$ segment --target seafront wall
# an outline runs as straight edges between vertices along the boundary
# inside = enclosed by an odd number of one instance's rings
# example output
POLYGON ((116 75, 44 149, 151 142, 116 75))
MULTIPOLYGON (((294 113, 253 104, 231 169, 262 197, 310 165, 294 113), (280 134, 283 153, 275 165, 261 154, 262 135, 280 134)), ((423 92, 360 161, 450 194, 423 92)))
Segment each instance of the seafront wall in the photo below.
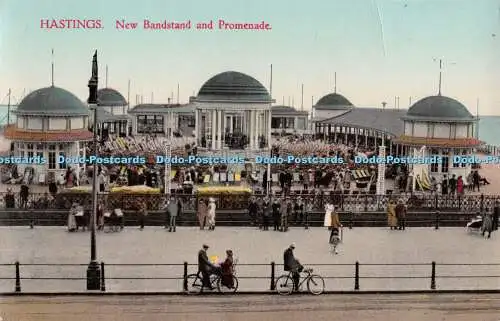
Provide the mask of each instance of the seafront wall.
MULTIPOLYGON (((65 226, 67 221, 68 210, 2 210, 0 213, 0 226, 65 226)), ((412 227, 430 227, 435 228, 436 226, 465 227, 468 222, 479 214, 477 213, 466 213, 455 211, 444 212, 436 211, 410 211, 407 215, 407 226, 412 227)), ((378 227, 387 226, 387 214, 384 212, 371 212, 340 212, 340 219, 342 223, 346 228, 353 227, 378 227)), ((250 218, 246 210, 218 210, 216 220, 218 226, 252 226, 250 218)), ((146 221, 146 226, 163 226, 169 222, 164 211, 150 211, 146 221)), ((195 226, 199 224, 194 211, 187 211, 178 217, 177 222, 178 226, 195 226)), ((315 211, 309 214, 309 226, 323 226, 324 218, 324 212, 315 211)), ((124 226, 138 226, 138 216, 136 212, 132 211, 125 211, 124 216, 124 226)), ((289 219, 290 226, 304 226, 304 223, 295 223, 295 217, 292 215, 289 219)))

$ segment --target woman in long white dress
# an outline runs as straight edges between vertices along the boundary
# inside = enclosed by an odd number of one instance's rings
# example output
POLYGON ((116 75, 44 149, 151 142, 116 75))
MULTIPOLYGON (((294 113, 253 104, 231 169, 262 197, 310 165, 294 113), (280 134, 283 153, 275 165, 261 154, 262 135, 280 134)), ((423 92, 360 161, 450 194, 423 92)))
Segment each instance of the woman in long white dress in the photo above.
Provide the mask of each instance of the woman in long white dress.
POLYGON ((69 232, 73 232, 76 231, 77 227, 76 219, 75 215, 77 211, 78 207, 78 204, 74 203, 71 208, 68 215, 67 227, 69 232))
POLYGON ((209 230, 214 230, 215 228, 216 208, 215 200, 212 198, 210 198, 207 213, 207 224, 209 228, 209 230))
POLYGON ((324 226, 330 228, 331 226, 331 214, 333 211, 334 207, 332 204, 328 203, 327 203, 325 207, 324 224, 324 226))

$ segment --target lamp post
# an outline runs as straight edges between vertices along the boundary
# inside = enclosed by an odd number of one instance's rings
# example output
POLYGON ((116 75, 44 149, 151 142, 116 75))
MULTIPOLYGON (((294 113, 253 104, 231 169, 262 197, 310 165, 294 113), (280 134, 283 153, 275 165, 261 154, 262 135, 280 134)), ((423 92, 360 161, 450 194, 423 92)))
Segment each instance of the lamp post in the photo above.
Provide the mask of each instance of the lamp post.
MULTIPOLYGON (((96 238, 97 199, 97 160, 93 166, 92 202, 91 238, 90 242, 91 252, 90 262, 87 269, 87 290, 100 290, 101 273, 99 264, 97 261, 96 238)), ((88 83, 89 93, 88 103, 92 111, 93 109, 93 143, 94 155, 97 159, 98 152, 97 135, 97 87, 98 83, 97 50, 93 56, 92 69, 92 76, 88 83)))

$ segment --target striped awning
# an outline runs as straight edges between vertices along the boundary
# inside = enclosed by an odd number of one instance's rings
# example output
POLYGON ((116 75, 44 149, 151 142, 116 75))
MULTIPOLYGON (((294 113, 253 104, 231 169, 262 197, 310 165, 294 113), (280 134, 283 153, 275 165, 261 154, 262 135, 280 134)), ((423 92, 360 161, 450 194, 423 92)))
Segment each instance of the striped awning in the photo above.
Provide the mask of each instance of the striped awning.
POLYGON ((352 170, 351 172, 353 176, 354 179, 357 180, 371 177, 370 171, 368 170, 352 170))

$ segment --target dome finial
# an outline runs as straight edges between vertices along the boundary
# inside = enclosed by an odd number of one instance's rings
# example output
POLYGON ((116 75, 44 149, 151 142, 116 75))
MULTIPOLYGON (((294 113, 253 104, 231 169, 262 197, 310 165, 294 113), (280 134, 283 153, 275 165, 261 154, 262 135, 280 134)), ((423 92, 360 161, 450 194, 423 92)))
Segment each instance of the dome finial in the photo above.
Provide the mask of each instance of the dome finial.
POLYGON ((338 73, 334 72, 334 92, 336 95, 337 91, 337 74, 338 73))
POLYGON ((52 60, 51 65, 51 86, 54 87, 54 50, 52 47, 51 54, 51 62, 52 60))
POLYGON ((440 59, 439 62, 439 81, 438 96, 441 96, 442 79, 442 59, 440 59))

